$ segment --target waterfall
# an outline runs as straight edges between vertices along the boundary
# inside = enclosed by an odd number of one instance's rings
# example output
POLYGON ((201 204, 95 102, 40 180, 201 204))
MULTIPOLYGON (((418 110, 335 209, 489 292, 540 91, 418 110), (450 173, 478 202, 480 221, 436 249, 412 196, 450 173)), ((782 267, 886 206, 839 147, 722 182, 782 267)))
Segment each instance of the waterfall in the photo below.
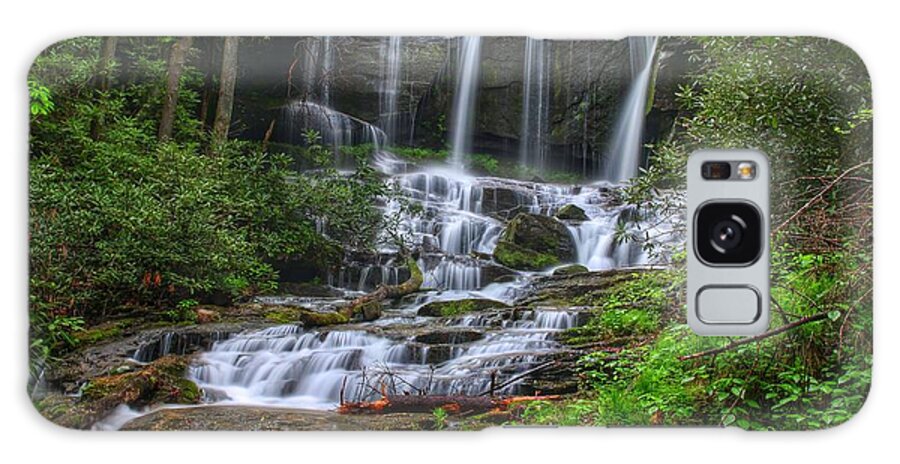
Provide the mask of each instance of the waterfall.
POLYGON ((355 160, 343 160, 340 151, 340 147, 364 143, 372 143, 377 151, 383 145, 387 136, 380 128, 359 119, 333 109, 326 105, 303 100, 298 100, 282 107, 281 120, 278 125, 281 129, 283 138, 289 143, 301 145, 306 145, 305 134, 307 130, 315 130, 321 137, 320 143, 325 146, 330 146, 334 152, 336 162, 339 167, 343 165, 350 167, 355 166, 355 160))
POLYGON ((629 37, 630 62, 632 71, 632 81, 607 156, 608 163, 606 174, 607 180, 615 182, 624 181, 637 175, 641 158, 643 134, 643 127, 654 54, 657 42, 657 37, 629 37))
POLYGON ((452 142, 452 150, 451 161, 454 167, 461 168, 465 165, 465 158, 471 151, 472 136, 480 73, 480 59, 481 37, 463 37, 459 39, 457 65, 457 77, 452 114, 451 136, 452 142))
POLYGON ((401 36, 391 36, 386 38, 382 46, 381 54, 383 58, 381 73, 381 82, 379 90, 379 125, 387 135, 386 144, 392 144, 399 135, 399 107, 398 103, 401 90, 401 63, 402 59, 401 36))
POLYGON ((321 84, 322 88, 322 102, 327 106, 331 106, 331 86, 333 66, 333 53, 331 36, 325 36, 323 39, 323 49, 324 55, 322 59, 322 80, 321 84))
POLYGON ((548 64, 549 53, 545 53, 545 40, 526 38, 524 55, 522 101, 522 117, 520 135, 519 157, 522 165, 540 168, 544 166, 547 153, 547 135, 550 104, 550 96, 549 73, 544 71, 548 64))
MULTIPOLYGON (((503 323, 507 330, 485 333, 476 339, 447 337, 452 349, 433 350, 437 345, 423 344, 415 339, 395 340, 362 331, 342 330, 328 332, 306 331, 292 325, 275 327, 239 335, 216 343, 191 367, 189 376, 212 397, 231 403, 276 405, 322 409, 332 408, 339 402, 342 391, 347 400, 376 398, 381 387, 393 389, 393 394, 478 395, 491 386, 524 371, 560 348, 553 335, 576 324, 576 311, 526 311, 503 323)), ((449 322, 449 328, 485 328, 489 321, 480 315, 462 317, 449 322)), ((498 390, 498 394, 514 394, 520 391, 517 382, 498 390)))

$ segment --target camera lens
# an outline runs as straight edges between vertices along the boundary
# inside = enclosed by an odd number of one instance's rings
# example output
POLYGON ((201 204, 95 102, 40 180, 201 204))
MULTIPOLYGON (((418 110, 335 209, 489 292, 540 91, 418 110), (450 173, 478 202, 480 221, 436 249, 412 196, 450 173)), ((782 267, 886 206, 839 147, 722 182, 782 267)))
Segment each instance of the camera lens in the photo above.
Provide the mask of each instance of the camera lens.
POLYGON ((701 206, 696 213, 694 245, 698 257, 708 265, 749 265, 756 261, 762 250, 762 220, 757 208, 751 204, 740 202, 712 202, 701 206))
MULTIPOLYGON (((738 221, 728 219, 718 222, 714 227, 710 234, 714 248, 721 249, 721 252, 724 253, 739 246, 742 238, 742 228, 738 221)), ((733 219, 741 219, 736 217, 733 219)))

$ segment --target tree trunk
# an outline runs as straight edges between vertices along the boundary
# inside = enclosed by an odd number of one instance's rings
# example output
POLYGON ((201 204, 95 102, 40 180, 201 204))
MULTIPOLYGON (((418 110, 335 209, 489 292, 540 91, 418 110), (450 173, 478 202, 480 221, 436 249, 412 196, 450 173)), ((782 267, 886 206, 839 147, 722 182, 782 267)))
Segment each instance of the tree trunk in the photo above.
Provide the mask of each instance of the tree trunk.
POLYGON ((191 47, 193 38, 188 36, 179 38, 171 49, 168 61, 167 72, 166 93, 164 97, 162 112, 159 125, 158 138, 161 140, 167 140, 172 137, 179 89, 180 87, 180 80, 184 67, 186 56, 191 47))
POLYGON ((238 37, 225 37, 224 42, 222 64, 220 78, 220 86, 212 135, 213 145, 223 142, 227 140, 231 120, 233 105, 235 84, 237 72, 237 65, 238 37))
MULTIPOLYGON (((102 94, 108 91, 110 87, 111 67, 114 60, 118 41, 118 37, 105 37, 102 41, 99 57, 95 70, 94 76, 92 80, 93 87, 101 93, 97 98, 102 99, 102 94)), ((99 140, 100 136, 100 130, 103 123, 102 116, 91 120, 90 135, 93 140, 99 140)))
POLYGON ((216 49, 216 43, 213 38, 205 38, 204 41, 206 44, 206 59, 204 65, 204 81, 198 117, 201 123, 201 130, 206 132, 209 127, 209 109, 214 96, 214 88, 213 75, 215 63, 216 49))
POLYGON ((105 37, 102 42, 100 54, 95 73, 96 84, 96 88, 103 92, 109 90, 110 85, 111 65, 115 57, 118 41, 118 37, 105 37))

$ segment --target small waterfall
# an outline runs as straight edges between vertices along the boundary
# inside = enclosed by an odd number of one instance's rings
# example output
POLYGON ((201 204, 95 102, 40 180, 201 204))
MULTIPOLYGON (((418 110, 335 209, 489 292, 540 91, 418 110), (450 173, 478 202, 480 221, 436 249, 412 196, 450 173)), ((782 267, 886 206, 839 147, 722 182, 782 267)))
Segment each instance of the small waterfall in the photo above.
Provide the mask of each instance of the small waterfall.
POLYGON ((519 155, 522 165, 540 168, 544 166, 547 154, 547 137, 550 102, 550 96, 549 73, 544 71, 549 65, 549 53, 545 53, 545 41, 541 39, 525 38, 525 45, 523 75, 522 104, 522 120, 521 125, 519 155))
POLYGON ((281 120, 281 138, 288 143, 306 145, 305 134, 307 130, 315 130, 321 137, 320 144, 332 147, 338 165, 355 166, 354 160, 342 160, 339 147, 371 142, 377 152, 388 137, 380 128, 359 119, 333 109, 323 104, 302 100, 298 100, 282 107, 281 120))
POLYGON ((381 82, 379 90, 379 125, 384 131, 386 135, 386 144, 393 144, 399 134, 400 123, 399 112, 399 98, 401 91, 401 63, 402 59, 401 36, 391 36, 386 38, 383 44, 381 53, 382 57, 381 82))
POLYGON ((324 55, 322 59, 322 80, 321 84, 322 90, 322 100, 325 106, 331 106, 331 88, 333 76, 333 63, 334 59, 333 55, 332 40, 332 36, 325 36, 323 39, 323 53, 324 55))
POLYGON ((608 164, 606 178, 610 181, 617 182, 627 180, 637 175, 641 157, 643 134, 643 127, 654 54, 657 42, 657 37, 628 37, 629 44, 632 74, 632 82, 607 155, 608 164))
POLYGON ((465 163, 465 158, 471 151, 472 136, 480 74, 480 59, 481 37, 463 37, 459 39, 457 65, 457 77, 452 114, 452 123, 451 127, 452 149, 451 161, 454 167, 459 168, 463 167, 465 163))
MULTIPOLYGON (((342 389, 346 400, 371 399, 381 394, 376 387, 383 384, 395 394, 478 395, 502 381, 528 369, 560 347, 552 338, 559 331, 573 327, 576 321, 575 311, 527 311, 518 319, 504 322, 506 330, 486 333, 475 340, 454 337, 451 331, 447 339, 452 346, 441 354, 433 350, 434 346, 423 345, 412 339, 398 341, 361 331, 306 332, 294 325, 280 326, 240 335, 218 342, 191 367, 190 376, 211 396, 225 402, 280 405, 313 408, 330 408, 340 401, 342 389)), ((452 320, 450 327, 483 329, 491 324, 483 315, 471 315, 452 320)), ((520 390, 517 382, 497 391, 501 394, 514 394, 520 390)))

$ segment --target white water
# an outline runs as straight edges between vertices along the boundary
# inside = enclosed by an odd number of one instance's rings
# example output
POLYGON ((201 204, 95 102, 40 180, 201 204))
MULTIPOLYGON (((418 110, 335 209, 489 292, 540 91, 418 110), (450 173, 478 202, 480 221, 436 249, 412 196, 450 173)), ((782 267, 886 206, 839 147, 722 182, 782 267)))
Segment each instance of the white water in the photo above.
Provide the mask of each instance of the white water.
POLYGON ((457 79, 452 114, 451 136, 452 148, 451 162, 453 166, 460 168, 465 165, 465 158, 471 151, 472 135, 479 80, 481 52, 481 37, 463 37, 459 39, 457 63, 457 79))
MULTIPOLYGON (((451 327, 485 329, 483 338, 467 343, 454 344, 449 347, 416 342, 414 337, 396 340, 358 330, 324 332, 304 331, 293 325, 275 327, 245 334, 215 344, 211 350, 202 354, 189 375, 211 397, 224 404, 258 404, 323 409, 336 407, 342 397, 348 401, 374 398, 380 395, 379 386, 384 385, 394 394, 458 394, 477 395, 489 389, 493 378, 494 384, 528 368, 541 358, 558 350, 560 346, 551 338, 554 333, 575 326, 575 312, 535 310, 523 313, 519 319, 503 322, 495 330, 487 326, 497 323, 482 316, 465 316, 449 322, 451 327)), ((514 384, 497 390, 498 394, 515 393, 518 387, 514 384)))
POLYGON ((607 155, 608 164, 606 178, 611 181, 623 181, 631 178, 638 174, 641 156, 645 110, 647 103, 649 85, 653 64, 653 57, 656 47, 657 37, 629 37, 630 60, 633 77, 631 85, 607 155))
POLYGON ((384 131, 387 137, 386 144, 393 144, 399 134, 399 99, 401 91, 401 68, 402 56, 401 37, 397 36, 386 37, 381 50, 382 58, 381 81, 379 92, 379 125, 384 131))
POLYGON ((345 164, 356 166, 350 159, 348 164, 341 161, 340 154, 340 147, 364 143, 371 143, 378 148, 385 143, 387 136, 381 129, 367 122, 338 111, 324 104, 303 100, 298 100, 285 105, 282 110, 280 126, 284 127, 284 137, 288 142, 303 145, 307 142, 304 138, 307 130, 315 130, 319 135, 321 145, 332 147, 339 167, 345 164))
POLYGON ((519 158, 522 165, 540 168, 544 166, 548 153, 546 141, 547 136, 550 100, 550 92, 549 77, 545 71, 546 62, 550 53, 545 54, 545 41, 541 39, 526 38, 523 66, 522 117, 520 136, 519 158))
MULTIPOLYGON (((636 244, 616 242, 615 235, 626 208, 615 203, 610 191, 621 187, 610 184, 568 186, 466 175, 461 168, 470 149, 480 61, 480 38, 462 38, 459 47, 457 90, 454 103, 452 167, 414 168, 380 148, 391 136, 377 127, 321 104, 296 101, 284 109, 292 130, 319 129, 325 143, 336 147, 366 142, 375 143, 374 165, 395 183, 406 200, 422 207, 422 215, 404 214, 400 219, 401 227, 423 251, 418 264, 424 273, 426 292, 387 310, 380 320, 331 331, 307 331, 293 325, 273 327, 220 339, 192 365, 190 375, 204 390, 208 401, 227 404, 254 404, 326 409, 334 407, 342 397, 348 401, 378 397, 380 385, 389 385, 392 393, 477 394, 533 367, 560 348, 553 338, 560 331, 578 325, 578 310, 536 309, 502 317, 488 312, 437 321, 415 315, 419 307, 432 301, 479 297, 513 303, 536 275, 548 274, 552 269, 534 273, 519 272, 493 283, 498 268, 489 258, 502 231, 507 209, 551 216, 565 205, 573 204, 584 210, 589 220, 565 222, 576 248, 576 261, 594 271, 646 263, 646 258, 636 244), (479 339, 450 339, 450 343, 425 343, 416 339, 417 334, 442 330, 481 334, 479 339)), ((380 283, 395 284, 406 278, 391 246, 384 246, 377 257, 350 264, 328 278, 330 285, 354 292, 370 290, 380 283)), ((395 79, 399 80, 399 40, 385 44, 386 59, 380 89, 382 116, 396 114, 395 79)), ((525 82, 536 82, 537 100, 527 98, 528 112, 543 112, 544 63, 541 41, 529 41, 525 82)), ((543 156, 545 119, 527 117, 522 122, 528 140, 523 140, 522 157, 543 156)), ((294 304, 320 310, 342 300, 300 298, 295 301, 282 298, 270 304, 294 304)), ((105 422, 116 428, 139 413, 124 409, 105 422)), ((646 101, 647 64, 637 73, 633 89, 644 78, 644 96, 635 100, 646 101)), ((496 393, 513 394, 525 387, 517 381, 496 393)), ((396 202, 384 206, 385 214, 396 214, 401 210, 396 202)), ((178 345, 164 340, 156 349, 160 354, 178 345)), ((626 228, 647 227, 624 222, 626 228)))

